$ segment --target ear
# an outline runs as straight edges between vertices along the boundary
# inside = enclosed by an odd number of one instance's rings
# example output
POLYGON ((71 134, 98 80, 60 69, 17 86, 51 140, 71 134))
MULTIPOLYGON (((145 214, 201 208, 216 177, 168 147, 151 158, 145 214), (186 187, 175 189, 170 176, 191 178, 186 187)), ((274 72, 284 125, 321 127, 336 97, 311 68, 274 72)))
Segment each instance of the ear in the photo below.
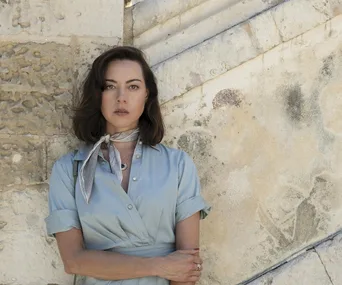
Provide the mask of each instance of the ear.
POLYGON ((147 89, 146 92, 145 102, 147 102, 149 95, 149 91, 147 89))

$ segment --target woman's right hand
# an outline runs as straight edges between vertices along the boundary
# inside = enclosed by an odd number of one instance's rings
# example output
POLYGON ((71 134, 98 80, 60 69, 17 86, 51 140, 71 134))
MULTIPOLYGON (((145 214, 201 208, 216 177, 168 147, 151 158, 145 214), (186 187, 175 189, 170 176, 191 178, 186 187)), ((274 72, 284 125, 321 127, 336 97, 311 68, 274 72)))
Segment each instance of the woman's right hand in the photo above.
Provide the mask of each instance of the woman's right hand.
POLYGON ((200 278, 202 267, 202 260, 199 256, 199 250, 178 250, 166 256, 157 259, 157 268, 156 275, 162 278, 167 279, 172 281, 185 282, 197 282, 200 278), (197 265, 200 264, 200 266, 197 265))

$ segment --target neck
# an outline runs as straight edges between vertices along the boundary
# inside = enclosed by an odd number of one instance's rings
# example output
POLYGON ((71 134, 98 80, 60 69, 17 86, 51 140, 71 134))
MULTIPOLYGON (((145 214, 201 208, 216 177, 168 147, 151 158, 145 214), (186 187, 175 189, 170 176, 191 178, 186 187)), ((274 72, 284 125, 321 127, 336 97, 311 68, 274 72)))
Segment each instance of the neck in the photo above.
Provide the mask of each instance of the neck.
POLYGON ((119 152, 124 151, 130 151, 135 149, 137 142, 138 141, 132 141, 128 142, 113 142, 113 144, 115 147, 119 152))
POLYGON ((106 132, 107 134, 114 135, 120 133, 127 132, 135 130, 135 129, 139 127, 136 125, 132 125, 127 127, 121 128, 117 128, 111 125, 109 125, 108 127, 107 125, 106 132))

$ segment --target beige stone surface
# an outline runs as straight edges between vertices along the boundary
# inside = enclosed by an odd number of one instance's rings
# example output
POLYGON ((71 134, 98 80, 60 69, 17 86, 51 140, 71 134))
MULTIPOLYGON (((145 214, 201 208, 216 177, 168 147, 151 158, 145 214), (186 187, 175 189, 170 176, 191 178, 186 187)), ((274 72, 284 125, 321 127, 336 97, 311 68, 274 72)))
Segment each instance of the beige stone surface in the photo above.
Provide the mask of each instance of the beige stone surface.
POLYGON ((48 36, 83 36, 114 37, 122 39, 123 27, 123 10, 124 1, 118 0, 106 0, 87 2, 83 0, 75 0, 71 1, 65 0, 51 1, 29 0, 10 0, 0 2, 0 34, 5 35, 10 35, 24 33, 48 36))
POLYGON ((0 122, 0 134, 19 134, 44 135, 65 134, 69 132, 71 127, 71 116, 72 95, 66 91, 55 91, 54 94, 49 94, 31 91, 32 92, 26 92, 0 91, 0 111, 2 115, 0 122))
POLYGON ((74 135, 70 134, 71 135, 63 136, 58 136, 50 138, 48 138, 46 143, 47 149, 47 154, 46 158, 47 160, 47 174, 49 178, 54 162, 62 156, 69 152, 76 150, 81 144, 78 140, 74 135))
POLYGON ((243 282, 244 285, 267 285, 272 284, 277 285, 284 284, 288 285, 295 284, 332 284, 330 285, 340 284, 342 279, 341 271, 342 261, 342 235, 340 230, 338 232, 330 236, 313 246, 310 246, 309 251, 305 249, 297 253, 293 256, 272 268, 267 272, 265 272, 256 278, 254 277, 252 281, 243 282))
POLYGON ((57 89, 70 90, 72 85, 72 70, 74 58, 72 49, 70 46, 53 42, 44 44, 31 42, 21 43, 1 41, 0 45, 1 63, 0 83, 3 89, 8 89, 21 90, 25 91, 29 88, 35 90, 52 90, 57 89))
MULTIPOLYGON (((328 0, 324 1, 325 5, 318 5, 323 1, 295 0, 291 0, 283 3, 270 10, 206 40, 190 49, 188 49, 179 54, 174 56, 168 60, 154 66, 154 70, 158 79, 160 88, 161 101, 166 102, 185 93, 209 80, 213 79, 245 62, 263 54, 283 41, 288 42, 296 42, 300 41, 300 35, 326 22, 324 37, 321 37, 321 41, 334 35, 334 21, 327 21, 341 14, 342 10, 342 2, 339 0, 328 0)), ((155 55, 160 56, 156 51, 148 54, 151 58, 155 55)), ((191 41, 191 35, 188 36, 189 40, 185 39, 183 41, 191 41)), ((155 62, 152 58, 150 62, 155 62)), ((216 25, 213 21, 212 25, 216 25)))
POLYGON ((123 44, 126 45, 132 45, 133 43, 133 7, 128 7, 130 8, 125 8, 124 13, 124 33, 123 44))
POLYGON ((316 248, 316 250, 320 257, 324 265, 326 270, 330 277, 334 285, 340 284, 342 281, 342 269, 341 271, 342 265, 342 234, 339 234, 332 240, 326 242, 316 248))
POLYGON ((298 1, 288 1, 287 5, 282 5, 275 8, 274 13, 274 20, 277 27, 283 40, 283 41, 287 41, 297 36, 297 35, 307 31, 316 26, 325 22, 329 19, 337 15, 341 14, 341 8, 342 0, 300 0, 298 1), (301 12, 305 9, 305 13, 301 12))
POLYGON ((204 195, 213 206, 213 212, 202 226, 202 241, 206 263, 202 284, 236 284, 285 259, 302 248, 329 235, 341 228, 342 210, 341 148, 342 142, 338 130, 339 112, 330 110, 333 93, 328 90, 338 90, 342 71, 342 17, 338 16, 326 25, 332 28, 327 32, 325 23, 295 39, 277 46, 270 51, 218 77, 163 105, 168 133, 165 143, 186 150, 193 158, 198 167, 204 195))
POLYGON ((5 191, 0 191, 0 261, 0 279, 1 284, 9 284, 13 285, 26 284, 34 285, 45 284, 71 284, 71 277, 64 273, 63 265, 60 259, 55 240, 46 235, 44 219, 47 214, 47 184, 41 184, 33 186, 0 187, 5 191))
MULTIPOLYGON (((73 88, 80 87, 87 73, 90 69, 93 62, 101 53, 109 49, 114 46, 120 45, 122 44, 121 40, 114 38, 101 39, 91 38, 72 38, 70 44, 73 48, 74 52, 73 69, 74 80, 73 88)), ((73 90, 73 95, 77 95, 79 90, 73 90)))
POLYGON ((134 21, 135 23, 133 32, 135 37, 156 25, 164 22, 176 16, 181 13, 199 5, 204 2, 209 0, 190 0, 186 1, 180 0, 175 0, 171 1, 165 0, 146 0, 139 3, 134 7, 134 21))
POLYGON ((1 148, 0 149, 0 167, 1 171, 0 188, 5 190, 2 186, 17 184, 33 184, 42 182, 46 180, 46 150, 44 140, 43 138, 32 136, 20 136, 16 135, 10 136, 4 135, 0 135, 1 148))
POLYGON ((303 256, 285 265, 271 273, 266 275, 259 279, 255 281, 247 284, 250 285, 289 285, 308 284, 333 285, 330 280, 328 275, 327 275, 318 255, 314 252, 309 252, 303 256))
MULTIPOLYGON (((170 58, 204 42, 204 41, 229 30, 238 24, 242 23, 256 15, 277 5, 285 0, 269 1, 260 0, 238 1, 234 0, 232 1, 207 1, 165 22, 161 23, 146 31, 142 34, 134 37, 133 41, 135 45, 143 49, 150 59, 150 64, 154 66, 170 58)), ((252 32, 247 26, 247 32, 254 41, 252 32)))
POLYGON ((41 38, 25 39, 25 37, 18 37, 19 42, 9 41, 3 41, 0 43, 1 65, 0 82, 3 90, 8 90, 25 91, 30 90, 46 92, 50 91, 54 92, 71 91, 75 94, 74 88, 84 79, 85 74, 89 69, 94 59, 104 51, 115 45, 119 45, 121 42, 116 39, 81 38, 73 37, 66 39, 59 40, 54 38, 49 42, 44 42, 41 38))

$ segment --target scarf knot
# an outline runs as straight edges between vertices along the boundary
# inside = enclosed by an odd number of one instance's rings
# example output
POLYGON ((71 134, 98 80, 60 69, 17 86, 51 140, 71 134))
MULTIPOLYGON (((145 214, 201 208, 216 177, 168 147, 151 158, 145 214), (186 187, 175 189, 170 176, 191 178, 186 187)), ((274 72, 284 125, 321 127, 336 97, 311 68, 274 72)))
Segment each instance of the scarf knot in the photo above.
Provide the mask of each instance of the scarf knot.
MULTIPOLYGON (((101 144, 106 143, 108 147, 111 142, 129 142, 138 140, 139 134, 139 129, 137 128, 132 130, 127 131, 113 134, 114 135, 107 134, 101 137, 98 142, 96 142, 87 157, 84 161, 80 171, 79 177, 80 185, 81 192, 85 199, 88 204, 92 191, 95 174, 99 152, 101 148, 101 144)), ((115 157, 117 164, 121 165, 121 160, 119 152, 115 157)))

